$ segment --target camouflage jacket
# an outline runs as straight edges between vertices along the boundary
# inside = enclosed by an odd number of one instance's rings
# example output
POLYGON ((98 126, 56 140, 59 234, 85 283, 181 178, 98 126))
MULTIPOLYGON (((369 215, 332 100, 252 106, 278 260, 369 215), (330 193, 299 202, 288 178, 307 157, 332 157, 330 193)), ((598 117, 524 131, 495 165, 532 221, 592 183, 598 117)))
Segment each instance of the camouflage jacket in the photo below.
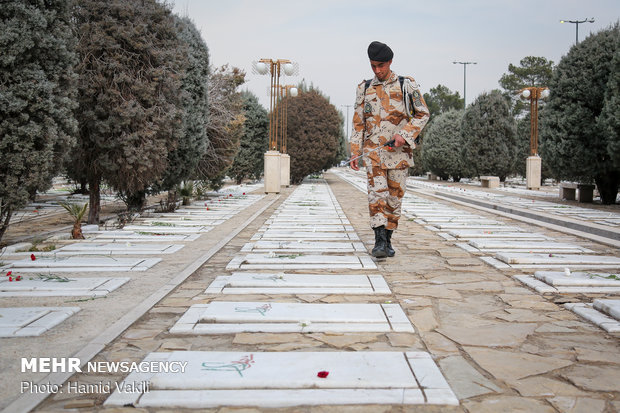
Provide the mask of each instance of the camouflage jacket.
POLYGON ((389 78, 383 82, 379 81, 376 76, 365 91, 365 82, 358 84, 353 119, 353 128, 350 144, 352 157, 358 156, 382 145, 391 140, 395 134, 400 134, 405 140, 407 144, 397 148, 384 147, 374 152, 369 153, 366 162, 370 161, 373 166, 378 166, 383 169, 403 169, 413 166, 413 150, 416 146, 414 141, 428 121, 430 114, 418 86, 413 78, 405 76, 403 88, 413 95, 415 114, 410 120, 407 116, 400 84, 397 74, 392 72, 389 78))

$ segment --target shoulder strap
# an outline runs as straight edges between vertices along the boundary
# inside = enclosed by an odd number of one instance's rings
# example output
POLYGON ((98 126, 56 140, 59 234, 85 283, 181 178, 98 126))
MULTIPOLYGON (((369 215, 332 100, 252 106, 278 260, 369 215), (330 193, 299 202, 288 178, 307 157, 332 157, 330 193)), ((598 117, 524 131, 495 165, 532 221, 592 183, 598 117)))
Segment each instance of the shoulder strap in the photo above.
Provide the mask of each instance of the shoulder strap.
POLYGON ((404 94, 404 76, 398 76, 398 78, 400 85, 401 90, 404 94))
POLYGON ((370 79, 365 81, 364 89, 364 93, 365 95, 366 91, 370 85, 370 84, 372 80, 373 79, 370 79))

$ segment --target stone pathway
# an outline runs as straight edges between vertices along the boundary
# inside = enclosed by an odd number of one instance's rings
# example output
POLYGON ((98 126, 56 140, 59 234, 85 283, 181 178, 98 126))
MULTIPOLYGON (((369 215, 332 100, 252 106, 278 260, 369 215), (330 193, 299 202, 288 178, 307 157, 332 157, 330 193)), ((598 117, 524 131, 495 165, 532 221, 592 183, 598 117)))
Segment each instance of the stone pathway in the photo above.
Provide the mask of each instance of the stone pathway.
MULTIPOLYGON (((275 407, 284 412, 340 412, 345 411, 496 412, 501 411, 606 413, 620 410, 619 372, 620 345, 617 333, 611 334, 564 307, 563 303, 594 305, 594 300, 611 300, 606 294, 541 294, 522 283, 516 276, 536 274, 537 269, 494 268, 480 258, 501 252, 514 253, 527 249, 521 240, 485 237, 470 240, 448 239, 438 234, 466 228, 440 228, 410 215, 403 217, 392 241, 398 254, 393 258, 370 262, 367 268, 269 268, 289 260, 303 267, 313 263, 303 257, 322 257, 335 264, 335 257, 367 257, 375 239, 368 225, 366 194, 333 174, 328 174, 326 191, 285 198, 302 187, 283 190, 283 199, 277 210, 268 209, 214 255, 202 267, 96 355, 93 362, 128 361, 188 362, 184 373, 147 372, 141 375, 107 372, 86 372, 72 376, 70 382, 87 384, 118 383, 130 387, 142 383, 144 387, 124 392, 94 390, 79 394, 54 394, 34 411, 66 410, 123 412, 125 404, 139 407, 131 411, 200 411, 231 412, 236 405, 249 412, 275 407), (344 310, 334 312, 298 310, 302 308, 324 309, 347 304, 360 306, 379 316, 378 308, 399 308, 414 331, 310 331, 318 318, 332 313, 354 325, 355 313, 344 310), (224 331, 195 334, 193 328, 220 328, 225 324, 243 325, 244 331, 224 331), (260 332, 266 326, 296 325, 294 332, 260 332), (247 329, 278 308, 279 315, 258 329, 247 329), (264 257, 257 268, 239 268, 255 256, 264 257), (174 328, 185 316, 187 331, 174 333, 174 328), (469 242, 504 242, 499 246, 491 244, 473 244, 469 242), (463 249, 458 243, 470 245, 474 250, 463 249), (240 264, 226 269, 232 261, 240 264)), ((444 224, 457 222, 484 227, 469 230, 494 231, 484 225, 519 227, 515 233, 541 234, 540 251, 551 245, 557 253, 617 257, 617 250, 591 241, 507 219, 502 219, 465 207, 447 213, 432 202, 444 224)), ((595 305, 612 318, 616 315, 616 303, 603 301, 595 305)), ((368 315, 365 321, 384 325, 391 320, 368 315)), ((419 207, 421 199, 406 197, 419 207)), ((573 269, 571 274, 592 272, 573 269)))
MULTIPOLYGON (((374 403, 407 404, 459 404, 456 398, 428 353, 366 352, 279 352, 262 352, 234 353, 185 351, 172 353, 150 353, 145 359, 187 361, 189 369, 182 374, 168 375, 165 379, 160 375, 137 375, 126 377, 125 382, 133 383, 139 380, 148 380, 151 391, 129 396, 121 392, 114 393, 104 404, 111 406, 132 405, 138 407, 158 406, 204 408, 222 405, 240 405, 249 404, 265 407, 295 406, 302 404, 370 404, 374 403), (328 377, 316 377, 320 371, 328 371, 328 377)), ((302 277, 306 283, 314 276, 325 284, 347 282, 351 276, 342 274, 342 270, 378 269, 365 251, 333 249, 325 239, 359 239, 327 185, 320 183, 308 183, 297 188, 252 238, 255 242, 246 244, 227 266, 227 270, 249 269, 254 271, 278 269, 284 271, 302 270, 306 272, 302 277), (306 243, 296 247, 296 253, 283 255, 275 252, 249 253, 259 242, 262 247, 275 246, 277 251, 290 244, 289 237, 306 243), (308 273, 309 270, 339 271, 330 275, 308 273), (278 225, 284 220, 288 225, 278 225)), ((213 301, 208 304, 193 304, 169 330, 172 335, 207 335, 266 333, 300 333, 304 335, 362 333, 414 333, 414 329, 400 305, 389 303, 322 303, 273 300, 266 297, 259 301, 213 301)), ((296 274, 283 272, 277 277, 265 272, 261 281, 269 280, 271 285, 285 279, 295 281, 296 274)), ((236 277, 257 277, 255 273, 235 272, 236 277)), ((246 288, 248 294, 260 294, 261 290, 246 288)), ((344 244, 340 241, 333 241, 339 248, 344 244)), ((339 293, 348 295, 346 287, 339 293)), ((211 287, 207 291, 218 292, 211 287)), ((294 291, 302 295, 306 291, 294 291)))
MULTIPOLYGON (((174 287, 174 282, 187 266, 201 257, 208 250, 244 223, 235 218, 238 214, 249 217, 245 210, 254 208, 254 204, 262 200, 265 195, 236 193, 217 194, 210 202, 222 198, 222 204, 216 208, 220 223, 211 227, 215 237, 212 241, 200 234, 184 235, 148 235, 126 230, 94 230, 85 226, 86 240, 69 240, 55 236, 43 241, 39 246, 50 247, 45 251, 30 252, 31 243, 17 244, 3 250, 0 285, 0 337, 2 337, 0 359, 3 369, 0 373, 0 409, 7 407, 8 411, 23 411, 22 405, 36 406, 35 398, 42 400, 48 394, 23 390, 19 383, 34 383, 41 379, 43 384, 56 383, 58 376, 53 374, 42 378, 40 373, 25 370, 20 365, 21 357, 54 357, 60 360, 76 354, 88 361, 88 354, 115 336, 113 330, 134 317, 139 318, 142 303, 161 290, 168 291, 174 287), (223 226, 227 222, 233 222, 229 229, 223 226)), ((195 214, 198 221, 208 213, 195 214)), ((205 208, 201 200, 199 210, 205 208)), ((191 219, 183 219, 185 225, 191 219)), ((264 209, 271 202, 265 202, 264 209)), ((242 188, 248 192, 252 188, 242 188)))

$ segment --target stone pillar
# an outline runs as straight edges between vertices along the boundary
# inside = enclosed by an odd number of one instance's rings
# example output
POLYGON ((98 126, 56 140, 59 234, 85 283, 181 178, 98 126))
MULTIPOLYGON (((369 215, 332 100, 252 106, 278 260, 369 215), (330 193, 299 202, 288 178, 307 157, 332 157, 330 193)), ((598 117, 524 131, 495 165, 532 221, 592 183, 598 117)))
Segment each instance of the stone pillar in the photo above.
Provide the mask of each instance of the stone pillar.
POLYGON ((281 154, 280 159, 281 174, 280 181, 280 185, 282 186, 289 187, 290 185, 290 156, 287 154, 281 154))
POLYGON ((526 161, 526 177, 527 189, 533 189, 537 190, 540 189, 541 183, 541 157, 534 155, 536 156, 529 156, 526 161))
POLYGON ((265 193, 279 193, 280 191, 281 168, 280 165, 280 153, 277 151, 267 151, 264 155, 264 171, 265 193))

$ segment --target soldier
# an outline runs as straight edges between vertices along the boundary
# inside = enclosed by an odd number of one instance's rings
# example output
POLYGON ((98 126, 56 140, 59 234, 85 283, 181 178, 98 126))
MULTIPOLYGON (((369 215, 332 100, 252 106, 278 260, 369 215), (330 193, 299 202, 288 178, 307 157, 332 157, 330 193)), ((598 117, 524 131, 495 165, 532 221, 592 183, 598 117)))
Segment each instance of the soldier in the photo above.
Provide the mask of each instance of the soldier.
MULTIPOLYGON (((351 157, 361 156, 364 151, 367 177, 370 224, 375 233, 375 245, 371 254, 378 258, 395 256, 391 243, 392 232, 397 228, 401 210, 401 201, 406 189, 406 181, 409 167, 413 166, 412 152, 416 145, 416 139, 429 119, 430 115, 419 88, 412 77, 398 77, 390 68, 393 56, 392 50, 385 44, 375 41, 368 46, 368 55, 375 77, 370 81, 364 81, 358 85, 353 118, 353 129, 351 137, 351 157), (406 106, 404 95, 410 99, 406 106), (395 141, 389 146, 384 146, 391 140, 395 141), (411 106, 408 114, 407 106, 411 106)), ((350 164, 352 169, 359 170, 358 159, 353 159, 350 164)))

